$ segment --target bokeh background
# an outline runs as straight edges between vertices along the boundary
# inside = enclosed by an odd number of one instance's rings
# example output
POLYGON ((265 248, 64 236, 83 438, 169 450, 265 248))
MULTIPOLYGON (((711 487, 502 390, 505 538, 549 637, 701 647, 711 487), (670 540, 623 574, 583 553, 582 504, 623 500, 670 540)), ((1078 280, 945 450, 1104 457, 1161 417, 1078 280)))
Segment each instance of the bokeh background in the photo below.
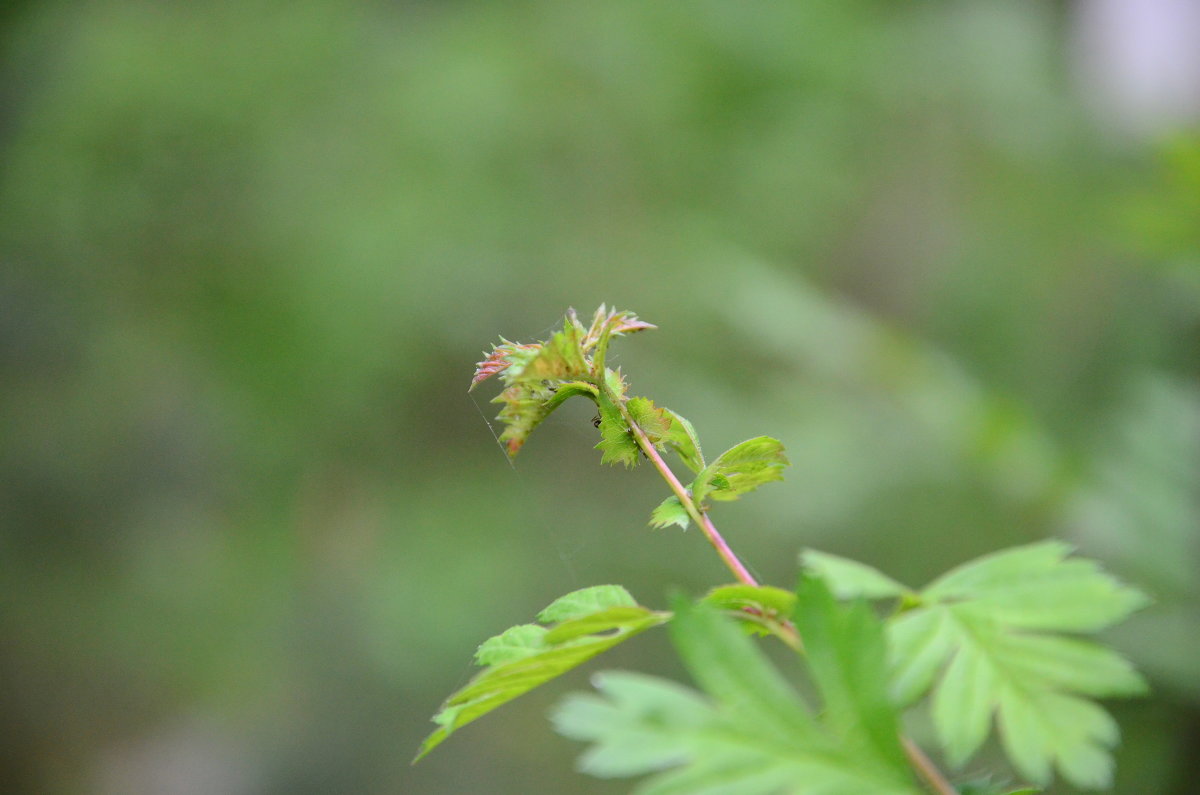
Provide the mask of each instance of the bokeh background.
MULTIPOLYGON (((414 769, 408 764, 442 698, 469 678, 474 645, 577 587, 617 581, 654 607, 675 587, 696 592, 729 579, 698 534, 649 531, 645 518, 665 492, 652 471, 600 468, 588 405, 566 405, 509 465, 493 438, 493 385, 466 394, 473 365, 492 341, 544 336, 571 305, 588 314, 603 300, 661 326, 613 349, 638 392, 691 418, 711 453, 759 433, 782 438, 794 463, 786 481, 717 511, 717 523, 762 578, 788 586, 803 546, 860 558, 915 586, 976 554, 1053 535, 1066 538, 1157 599, 1109 638, 1152 678, 1152 697, 1112 705, 1124 728, 1117 792, 1194 793, 1200 747, 1200 10, 1192 0, 1041 2, 830 0, 764 4, 554 0, 504 2, 17 0, 0 15, 0 781, 13 793, 618 793, 630 786, 575 775, 577 745, 554 734, 544 716, 562 694, 588 685, 580 670, 462 731, 414 769)), ((681 675, 661 633, 645 636, 590 665, 681 675)), ((967 773, 1001 769, 986 753, 967 773)))

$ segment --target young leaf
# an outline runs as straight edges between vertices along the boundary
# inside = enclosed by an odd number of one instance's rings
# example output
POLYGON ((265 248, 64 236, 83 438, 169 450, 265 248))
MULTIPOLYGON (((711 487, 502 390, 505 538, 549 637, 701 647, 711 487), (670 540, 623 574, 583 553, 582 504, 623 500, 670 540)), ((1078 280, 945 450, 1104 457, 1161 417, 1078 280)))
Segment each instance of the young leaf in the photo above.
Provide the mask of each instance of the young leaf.
POLYGON ((675 451, 686 466, 694 472, 698 472, 706 466, 698 437, 691 423, 685 418, 670 409, 662 409, 669 421, 669 428, 666 435, 666 441, 675 451))
POLYGON ((784 453, 783 446, 778 440, 764 436, 747 440, 726 451, 698 474, 692 485, 693 498, 699 503, 710 497, 716 500, 734 500, 766 483, 783 479, 782 471, 789 463, 784 453))
POLYGON ((605 361, 609 342, 612 337, 649 329, 655 329, 654 325, 641 321, 632 312, 607 311, 603 303, 596 311, 591 326, 583 337, 582 348, 585 352, 594 349, 593 358, 593 370, 596 375, 604 371, 605 361))
POLYGON ((638 397, 627 400, 626 407, 632 419, 642 430, 652 444, 658 445, 669 432, 670 422, 663 409, 656 408, 650 399, 638 397))
MULTIPOLYGON (((503 403, 503 407, 498 417, 506 426, 500 437, 510 457, 517 454, 534 428, 569 397, 582 395, 598 402, 601 377, 613 400, 623 400, 626 388, 620 373, 603 367, 603 352, 610 337, 654 327, 628 312, 609 312, 602 306, 597 312, 591 328, 585 330, 572 310, 567 311, 562 330, 553 334, 548 340, 530 344, 513 343, 502 338, 476 367, 470 388, 499 373, 506 387, 493 402, 503 403), (597 355, 590 359, 587 353, 595 347, 597 355)), ((606 451, 605 461, 624 461, 628 466, 636 462, 636 454, 630 459, 625 445, 618 438, 624 421, 609 426, 611 455, 606 451)))
POLYGON ((448 697, 432 720, 440 726, 423 743, 414 762, 418 761, 456 730, 487 713, 649 628, 667 621, 671 615, 638 606, 626 590, 617 586, 596 586, 571 593, 560 598, 539 613, 539 621, 553 626, 518 625, 484 642, 476 653, 476 663, 488 666, 462 688, 448 697))
POLYGON ((909 589, 875 569, 859 562, 812 550, 805 550, 801 555, 802 565, 805 570, 819 576, 826 581, 836 596, 841 599, 852 599, 856 598, 877 599, 901 596, 910 593, 909 589))
POLYGON ((537 354, 519 368, 515 362, 502 376, 508 384, 523 380, 550 380, 555 381, 579 378, 588 374, 588 368, 581 346, 581 340, 579 330, 568 321, 564 323, 564 330, 556 333, 538 350, 537 354))
POLYGON ((824 795, 917 795, 902 759, 898 767, 875 756, 846 753, 834 733, 827 731, 750 640, 710 607, 677 601, 678 614, 672 625, 672 636, 692 676, 702 685, 709 698, 674 683, 641 675, 607 672, 593 678, 600 695, 569 696, 552 715, 559 732, 594 744, 581 758, 581 768, 592 775, 610 777, 656 773, 634 791, 643 795, 685 795, 689 793, 736 793, 740 795, 773 795, 784 792, 818 792, 824 795))
POLYGON ((690 518, 686 510, 678 498, 674 496, 669 496, 652 511, 650 524, 656 528, 661 529, 673 524, 677 525, 685 530, 689 527, 690 518))
POLYGON ((1102 787, 1112 776, 1109 749, 1117 740, 1116 725, 1105 711, 1084 697, 1124 696, 1143 692, 1145 683, 1128 662, 1112 651, 1086 641, 1048 633, 1097 631, 1123 618, 1146 602, 1144 596, 1107 575, 1094 562, 1066 558, 1070 548, 1059 542, 1043 542, 990 555, 949 572, 920 593, 918 605, 890 621, 893 696, 901 703, 909 703, 932 688, 934 727, 952 764, 961 764, 983 744, 995 714, 1006 751, 1018 770, 1036 784, 1048 784, 1053 766, 1078 787, 1102 787))
POLYGON ((549 413, 541 396, 528 385, 518 385, 507 388, 492 401, 505 404, 497 418, 505 424, 505 429, 498 438, 503 445, 511 458, 518 453, 532 431, 549 413))
POLYGON ((473 390, 477 384, 509 368, 515 359, 524 358, 522 363, 532 357, 541 346, 540 344, 517 344, 501 338, 501 344, 493 346, 493 350, 485 356, 484 360, 478 363, 468 391, 473 390))
POLYGON ((598 400, 601 440, 596 446, 602 453, 602 463, 621 463, 628 467, 634 467, 638 462, 639 448, 619 409, 605 394, 601 393, 598 400))

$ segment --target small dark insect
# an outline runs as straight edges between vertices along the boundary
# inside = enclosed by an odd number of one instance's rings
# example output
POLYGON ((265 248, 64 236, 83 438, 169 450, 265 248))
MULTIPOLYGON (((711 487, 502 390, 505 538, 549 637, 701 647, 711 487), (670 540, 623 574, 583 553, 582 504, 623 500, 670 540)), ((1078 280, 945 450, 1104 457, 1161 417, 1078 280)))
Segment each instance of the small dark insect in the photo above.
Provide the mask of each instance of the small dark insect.
POLYGON ((595 428, 599 428, 601 422, 601 418, 599 414, 598 414, 592 418, 591 422, 595 428))

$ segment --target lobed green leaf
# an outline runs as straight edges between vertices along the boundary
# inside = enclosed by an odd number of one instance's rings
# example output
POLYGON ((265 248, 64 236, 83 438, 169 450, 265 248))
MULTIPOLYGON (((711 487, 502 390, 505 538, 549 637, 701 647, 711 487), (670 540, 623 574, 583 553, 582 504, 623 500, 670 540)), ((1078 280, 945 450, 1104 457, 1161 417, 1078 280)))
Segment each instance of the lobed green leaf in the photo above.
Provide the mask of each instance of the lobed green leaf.
POLYGON ((808 663, 825 706, 824 722, 838 739, 841 750, 867 763, 874 762, 883 770, 907 770, 907 761, 899 740, 899 718, 887 691, 887 655, 883 625, 861 599, 845 607, 838 604, 827 584, 819 577, 803 576, 797 590, 793 621, 804 640, 808 663))
MULTIPOLYGON (((593 743, 580 760, 580 768, 595 776, 609 777, 654 774, 633 790, 640 795, 687 795, 695 793, 727 793, 741 795, 774 795, 785 792, 811 792, 826 795, 915 795, 919 792, 902 761, 847 752, 834 733, 826 730, 751 641, 710 606, 676 600, 677 614, 671 634, 688 668, 709 698, 671 682, 636 674, 603 673, 593 679, 600 695, 573 695, 560 704, 552 718, 563 735, 593 743)), ((831 598, 816 610, 832 610, 827 623, 840 628, 831 633, 832 643, 863 651, 872 645, 858 630, 840 631, 859 620, 842 621, 831 598)), ((882 672, 882 654, 875 661, 882 672)))
POLYGON ((674 600, 675 617, 670 626, 671 637, 690 675, 707 692, 719 700, 739 704, 743 709, 745 719, 754 731, 777 736, 791 736, 815 741, 819 736, 817 724, 801 698, 770 664, 750 639, 744 636, 735 625, 710 606, 703 604, 694 605, 680 596, 674 600))
POLYGON ((916 606, 891 620, 888 631, 892 666, 891 692, 898 703, 907 704, 932 691, 934 727, 952 765, 964 763, 983 744, 995 717, 1008 755, 1021 773, 1042 786, 1050 781, 1054 767, 1075 786, 1104 787, 1112 776, 1109 749, 1117 741, 1116 725, 1103 709, 1085 698, 1129 695, 1143 692, 1146 683, 1119 654, 1082 639, 1054 634, 1094 631, 1107 627, 1147 602, 1143 594, 1116 581, 1094 562, 1067 557, 1070 547, 1054 540, 996 553, 961 566, 935 581, 915 598, 916 606))
POLYGON ((508 387, 492 400, 504 404, 497 418, 503 422, 505 427, 499 438, 509 456, 514 457, 523 446, 531 432, 554 410, 547 402, 551 394, 546 386, 538 382, 525 382, 508 387))
POLYGON ((801 556, 802 567, 807 571, 824 579, 837 597, 841 599, 852 599, 856 598, 877 599, 896 597, 911 593, 909 589, 870 566, 845 558, 809 549, 804 551, 801 556))
POLYGON ((1015 627, 1072 632, 1094 632, 1114 624, 1149 603, 1145 594, 1120 583, 1102 570, 1095 561, 1067 557, 1072 547, 1060 541, 1046 541, 987 555, 955 569, 938 579, 922 592, 922 599, 945 603, 960 601, 970 605, 969 610, 1015 627))
POLYGON ((484 642, 476 653, 476 662, 488 666, 465 686, 448 697, 432 720, 440 726, 426 738, 413 762, 417 762, 458 729, 504 704, 640 633, 669 619, 671 615, 638 606, 626 590, 618 586, 596 586, 571 593, 561 597, 539 613, 539 621, 553 626, 518 625, 484 642))

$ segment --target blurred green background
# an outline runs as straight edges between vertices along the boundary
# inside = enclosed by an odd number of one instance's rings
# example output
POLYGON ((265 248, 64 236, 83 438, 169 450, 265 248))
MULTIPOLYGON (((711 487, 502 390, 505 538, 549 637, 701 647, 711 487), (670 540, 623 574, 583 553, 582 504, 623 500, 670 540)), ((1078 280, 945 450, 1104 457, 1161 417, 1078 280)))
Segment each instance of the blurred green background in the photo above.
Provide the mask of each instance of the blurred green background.
MULTIPOLYGON (((915 586, 976 554, 1056 534, 1154 595, 1156 602, 1109 638, 1151 676, 1153 696, 1112 706, 1123 727, 1118 792, 1190 794, 1200 769, 1200 129, 1187 114, 1131 111, 1105 92, 1104 50, 1090 51, 1080 3, 839 0, 764 4, 603 2, 191 2, 23 0, 0 13, 0 786, 27 793, 617 793, 630 787, 573 774, 578 746, 554 734, 544 715, 563 693, 588 686, 578 671, 462 731, 414 769, 408 764, 442 698, 469 678, 474 645, 577 587, 616 581, 655 607, 673 586, 696 592, 729 579, 700 536, 645 527, 664 490, 651 471, 600 469, 588 405, 566 405, 508 466, 490 431, 492 384, 467 396, 474 361, 500 335, 524 341, 545 334, 569 305, 587 314, 604 300, 661 326, 613 348, 635 389, 691 418, 711 452, 761 433, 782 438, 794 463, 785 482, 717 510, 717 523, 760 576, 788 586, 803 546, 860 558, 915 586)), ((681 675, 662 633, 644 636, 594 665, 681 675)), ((967 772, 1001 770, 986 753, 967 772)))

